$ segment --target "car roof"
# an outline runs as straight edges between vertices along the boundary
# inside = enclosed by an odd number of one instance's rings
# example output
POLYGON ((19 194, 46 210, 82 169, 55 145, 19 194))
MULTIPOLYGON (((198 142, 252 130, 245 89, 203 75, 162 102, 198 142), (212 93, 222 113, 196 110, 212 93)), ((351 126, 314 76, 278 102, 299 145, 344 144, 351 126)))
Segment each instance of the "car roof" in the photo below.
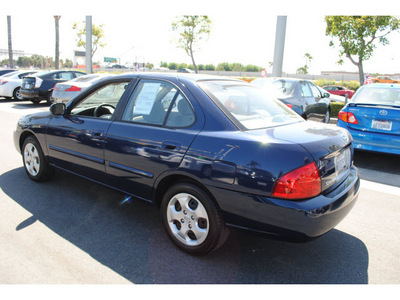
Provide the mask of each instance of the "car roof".
POLYGON ((112 78, 144 78, 142 79, 149 78, 156 78, 168 80, 177 79, 175 80, 183 79, 194 82, 198 81, 215 80, 226 80, 247 83, 241 80, 229 78, 227 77, 211 75, 206 74, 184 73, 174 73, 152 72, 147 72, 145 73, 126 73, 118 75, 112 78))
POLYGON ((381 88, 396 89, 400 89, 400 84, 389 84, 385 83, 387 84, 371 84, 363 85, 363 88, 381 88))

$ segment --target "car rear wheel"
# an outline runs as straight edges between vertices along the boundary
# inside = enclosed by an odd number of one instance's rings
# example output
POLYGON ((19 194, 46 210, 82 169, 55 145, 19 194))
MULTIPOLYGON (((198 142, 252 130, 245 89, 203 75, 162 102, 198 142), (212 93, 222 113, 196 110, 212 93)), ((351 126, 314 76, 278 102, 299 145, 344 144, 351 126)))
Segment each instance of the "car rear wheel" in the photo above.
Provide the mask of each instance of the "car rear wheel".
POLYGON ((22 150, 23 162, 25 170, 29 178, 35 181, 43 181, 47 180, 52 173, 53 169, 49 166, 45 158, 42 150, 36 138, 31 136, 26 138, 24 142, 22 150))
POLYGON ((23 98, 21 94, 20 93, 20 87, 18 87, 14 90, 13 94, 13 98, 16 100, 23 100, 23 98))
POLYGON ((194 255, 202 255, 213 251, 220 247, 225 241, 229 233, 223 220, 219 210, 207 193, 195 185, 188 183, 180 183, 171 187, 164 196, 161 206, 161 211, 164 225, 168 234, 171 239, 179 248, 187 253, 194 255))

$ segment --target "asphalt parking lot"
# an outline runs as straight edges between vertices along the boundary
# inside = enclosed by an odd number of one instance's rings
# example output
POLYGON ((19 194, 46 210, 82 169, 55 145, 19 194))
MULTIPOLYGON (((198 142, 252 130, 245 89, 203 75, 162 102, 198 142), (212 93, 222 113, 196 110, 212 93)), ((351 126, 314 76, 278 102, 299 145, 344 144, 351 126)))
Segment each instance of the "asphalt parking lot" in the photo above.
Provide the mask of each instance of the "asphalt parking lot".
POLYGON ((360 169, 362 179, 360 196, 357 203, 346 219, 330 232, 317 240, 306 243, 291 243, 275 240, 233 229, 227 242, 221 249, 207 256, 193 257, 180 252, 168 239, 162 227, 158 209, 143 202, 137 201, 121 205, 124 195, 66 173, 57 172, 50 182, 40 184, 30 181, 23 170, 21 157, 13 147, 12 133, 19 118, 25 114, 49 109, 45 104, 34 105, 29 102, 17 102, 0 99, 0 107, 2 151, 0 169, 0 271, 0 283, 7 284, 151 284, 157 283, 174 284, 189 283, 256 284, 400 284, 400 217, 400 158, 395 156, 356 152, 354 164, 360 169))

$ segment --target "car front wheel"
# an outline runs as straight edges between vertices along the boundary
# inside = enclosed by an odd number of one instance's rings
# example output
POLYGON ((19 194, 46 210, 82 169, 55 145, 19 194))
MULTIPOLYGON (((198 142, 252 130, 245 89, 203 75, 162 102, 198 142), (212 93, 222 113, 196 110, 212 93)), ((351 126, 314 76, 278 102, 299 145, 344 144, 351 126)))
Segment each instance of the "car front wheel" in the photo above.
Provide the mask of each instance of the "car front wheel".
POLYGON ((37 181, 43 181, 47 180, 52 173, 52 169, 47 163, 42 150, 36 138, 32 136, 26 138, 24 142, 22 150, 23 162, 25 170, 30 179, 37 181))
POLYGON ((213 251, 220 247, 225 241, 229 233, 218 208, 206 192, 195 185, 188 183, 180 183, 171 187, 164 196, 161 206, 161 211, 164 225, 168 234, 171 239, 179 248, 187 253, 194 255, 202 255, 213 251))
POLYGON ((329 123, 330 119, 330 112, 331 111, 327 110, 323 121, 325 123, 329 123))

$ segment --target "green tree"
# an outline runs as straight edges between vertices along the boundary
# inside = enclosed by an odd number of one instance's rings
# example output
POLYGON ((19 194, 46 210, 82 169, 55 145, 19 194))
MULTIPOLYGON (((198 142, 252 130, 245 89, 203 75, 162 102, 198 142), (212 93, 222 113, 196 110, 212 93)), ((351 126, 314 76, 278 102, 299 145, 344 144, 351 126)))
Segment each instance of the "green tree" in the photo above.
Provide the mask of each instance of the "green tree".
POLYGON ((199 42, 208 38, 211 28, 211 20, 206 16, 189 15, 185 15, 178 20, 172 23, 173 29, 179 33, 178 46, 184 49, 186 53, 190 56, 192 61, 195 73, 199 73, 194 58, 194 52, 199 49, 199 42))
POLYGON ((178 64, 174 62, 172 62, 168 64, 168 68, 171 70, 177 70, 177 68, 178 64))
MULTIPOLYGON (((93 59, 93 56, 100 46, 101 47, 105 47, 106 43, 103 43, 104 37, 105 37, 103 27, 105 26, 102 24, 98 26, 94 24, 92 24, 92 52, 91 54, 93 59)), ((86 49, 86 29, 85 22, 81 22, 83 23, 74 23, 72 28, 78 32, 76 32, 77 36, 76 42, 78 47, 82 47, 86 49)))
MULTIPOLYGON (((327 25, 326 30, 326 35, 335 38, 339 41, 339 53, 340 57, 346 56, 352 63, 358 67, 359 73, 360 84, 364 84, 364 77, 363 62, 367 60, 371 57, 376 46, 373 42, 377 42, 383 45, 389 44, 389 40, 385 37, 391 32, 400 28, 400 21, 398 18, 391 16, 326 16, 325 19, 327 25)), ((330 46, 334 46, 334 41, 330 41, 330 46)))

